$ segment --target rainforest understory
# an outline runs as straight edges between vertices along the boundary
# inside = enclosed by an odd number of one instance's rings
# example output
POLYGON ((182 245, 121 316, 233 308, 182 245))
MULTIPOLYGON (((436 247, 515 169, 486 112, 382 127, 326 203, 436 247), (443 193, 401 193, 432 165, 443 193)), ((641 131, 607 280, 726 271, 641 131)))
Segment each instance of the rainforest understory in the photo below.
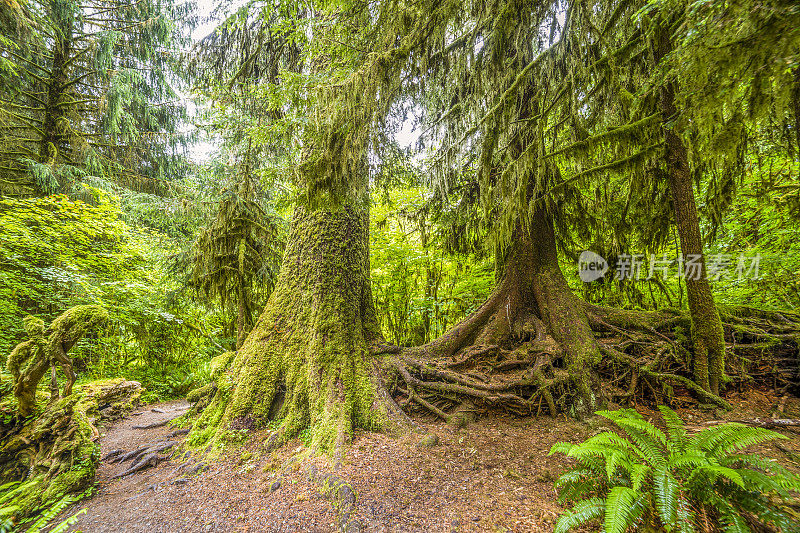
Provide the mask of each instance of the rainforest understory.
MULTIPOLYGON (((214 360, 214 381, 188 394, 195 407, 189 443, 199 447, 235 438, 237 431, 269 426, 276 428, 266 447, 275 448, 302 431, 307 431, 313 447, 340 457, 355 428, 399 432, 415 430, 410 414, 428 414, 462 426, 484 411, 499 410, 522 416, 588 416, 609 402, 618 405, 695 403, 713 408, 731 408, 725 398, 702 387, 694 379, 691 322, 688 312, 671 309, 652 311, 623 310, 587 304, 570 290, 559 266, 551 223, 542 209, 527 231, 520 230, 514 244, 506 253, 499 282, 485 303, 443 336, 423 346, 402 347, 386 343, 374 321, 374 311, 367 276, 365 212, 349 208, 334 212, 297 213, 283 269, 267 307, 242 348, 214 360)), ((798 371, 799 315, 742 307, 720 309, 726 339, 726 374, 723 391, 765 384, 795 394, 800 381, 798 371)))

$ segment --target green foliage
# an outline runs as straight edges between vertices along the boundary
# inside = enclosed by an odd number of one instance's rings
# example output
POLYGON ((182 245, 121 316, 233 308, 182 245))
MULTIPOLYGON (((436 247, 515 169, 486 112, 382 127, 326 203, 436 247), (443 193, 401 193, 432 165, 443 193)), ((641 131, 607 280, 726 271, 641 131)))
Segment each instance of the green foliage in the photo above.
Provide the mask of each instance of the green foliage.
POLYGON ((769 309, 786 309, 795 310, 800 308, 800 228, 792 212, 795 195, 791 185, 800 170, 800 162, 794 161, 782 154, 767 151, 751 158, 748 163, 748 171, 741 190, 729 207, 725 215, 715 227, 708 223, 709 242, 708 255, 725 254, 732 256, 743 252, 751 257, 760 256, 758 279, 737 279, 731 276, 721 276, 715 283, 719 302, 734 305, 746 305, 769 309))
MULTIPOLYGON (((24 528, 25 533, 39 533, 48 527, 53 520, 57 516, 69 506, 91 495, 96 490, 92 487, 80 495, 67 495, 48 507, 30 526, 26 526, 23 522, 20 527, 24 528)), ((74 524, 80 515, 86 513, 85 507, 49 529, 50 533, 67 531, 68 527, 74 524)))
POLYGON ((379 321, 386 338, 399 345, 419 345, 438 337, 480 305, 491 291, 494 281, 494 265, 489 259, 477 257, 473 254, 448 254, 443 246, 444 236, 440 225, 429 218, 426 208, 431 196, 421 187, 395 187, 383 198, 374 200, 371 208, 370 255, 372 289, 379 321))
POLYGON ((182 42, 182 29, 174 22, 179 18, 191 26, 190 3, 144 1, 128 6, 113 1, 99 0, 77 3, 70 0, 32 0, 1 9, 13 23, 0 25, 0 56, 7 59, 0 67, 8 73, 0 87, 0 193, 17 196, 69 191, 87 176, 111 179, 135 188, 156 191, 166 191, 166 182, 185 170, 185 136, 177 130, 186 111, 174 87, 179 80, 178 49, 182 42))
POLYGON ((21 319, 29 313, 50 322, 65 310, 76 305, 100 305, 109 310, 109 322, 100 332, 77 343, 71 353, 81 380, 123 375, 144 383, 148 400, 180 396, 192 387, 192 376, 215 352, 209 350, 208 334, 202 333, 205 327, 215 328, 215 317, 197 306, 172 296, 179 287, 179 282, 169 276, 164 261, 178 248, 168 236, 153 230, 133 227, 125 223, 117 199, 96 189, 86 189, 95 191, 94 205, 60 196, 0 200, 0 311, 0 349, 7 355, 15 345, 26 338, 21 319))
POLYGON ((141 265, 141 254, 124 240, 125 226, 118 218, 118 209, 109 197, 98 193, 98 205, 93 206, 61 196, 32 199, 0 199, 0 256, 2 263, 0 275, 0 350, 8 353, 22 334, 21 325, 24 314, 42 315, 47 319, 52 319, 66 308, 83 303, 103 303, 107 283, 124 272, 134 270, 141 265))
POLYGON ((772 460, 741 451, 747 447, 786 437, 766 429, 731 423, 717 425, 690 436, 677 414, 666 406, 659 406, 667 431, 662 431, 634 410, 602 411, 596 413, 615 423, 622 432, 604 431, 579 444, 557 443, 549 453, 562 453, 577 460, 577 464, 555 482, 561 502, 578 502, 560 517, 555 528, 555 533, 565 533, 591 522, 602 521, 605 533, 622 533, 626 531, 663 531, 690 532, 703 530, 703 524, 711 523, 723 531, 753 531, 751 524, 766 524, 787 532, 800 528, 800 517, 785 504, 800 490, 800 478, 772 460))
POLYGON ((85 507, 81 509, 64 520, 51 529, 49 533, 66 533, 70 526, 74 525, 82 514, 85 514, 87 510, 85 507))

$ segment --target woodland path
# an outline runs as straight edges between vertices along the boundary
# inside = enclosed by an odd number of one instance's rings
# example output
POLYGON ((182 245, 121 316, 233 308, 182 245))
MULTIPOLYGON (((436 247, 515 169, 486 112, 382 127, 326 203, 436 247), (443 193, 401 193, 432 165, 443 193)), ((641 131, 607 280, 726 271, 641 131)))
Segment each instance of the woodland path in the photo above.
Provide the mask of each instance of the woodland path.
MULTIPOLYGON (((550 446, 557 441, 583 437, 590 428, 572 421, 543 425, 531 419, 487 418, 458 431, 438 422, 420 424, 439 441, 434 447, 422 447, 419 434, 396 440, 381 434, 359 433, 336 474, 350 483, 358 497, 353 518, 365 531, 515 531, 550 532, 560 508, 556 503, 551 481, 563 468, 562 459, 547 456, 550 446)), ((66 510, 56 523, 86 507, 76 524, 68 531, 151 533, 222 531, 280 532, 337 531, 340 515, 329 499, 320 494, 318 484, 309 482, 305 468, 313 462, 322 471, 331 471, 326 457, 292 462, 294 454, 306 448, 296 439, 271 455, 259 455, 259 444, 267 437, 256 434, 244 445, 206 464, 180 450, 170 459, 122 478, 114 478, 131 466, 131 461, 113 464, 105 459, 98 468, 96 494, 66 510), (185 471, 202 463, 206 467, 198 473, 186 475, 185 471)), ((133 428, 168 420, 186 408, 184 400, 138 407, 132 414, 101 429, 101 458, 117 449, 132 450, 149 443, 186 438, 168 439, 175 428, 164 426, 148 429, 133 428)))
MULTIPOLYGON (((555 519, 562 509, 556 502, 552 482, 567 466, 562 456, 547 456, 550 447, 559 440, 576 442, 603 428, 598 417, 582 423, 562 418, 520 418, 487 416, 463 429, 455 429, 443 423, 419 421, 421 426, 439 441, 433 446, 420 446, 420 434, 397 439, 374 433, 357 433, 336 476, 348 482, 357 496, 351 520, 360 524, 362 532, 552 532, 555 519)), ((232 445, 220 459, 204 461, 181 450, 170 459, 122 478, 113 478, 131 465, 102 461, 97 474, 98 492, 67 510, 61 520, 83 508, 88 509, 69 531, 146 533, 205 532, 339 532, 340 514, 329 499, 320 494, 320 485, 309 481, 308 468, 313 464, 320 472, 332 470, 326 457, 302 458, 305 446, 296 439, 270 455, 259 451, 268 430, 253 433, 243 446, 232 445), (201 471, 187 475, 198 463, 206 466, 201 471)), ((129 416, 101 430, 102 457, 117 449, 133 450, 142 445, 163 440, 176 429, 166 426, 144 429, 133 428, 167 420, 184 411, 186 402, 178 401, 140 407, 129 416)), ((735 409, 723 416, 728 419, 768 416, 775 405, 785 404, 787 415, 800 417, 800 400, 792 397, 787 404, 767 390, 729 397, 735 409)), ((677 412, 697 431, 720 414, 680 408, 677 412)), ((779 446, 800 456, 800 433, 788 432, 792 438, 779 446)), ((757 451, 784 460, 784 453, 770 445, 757 451)))

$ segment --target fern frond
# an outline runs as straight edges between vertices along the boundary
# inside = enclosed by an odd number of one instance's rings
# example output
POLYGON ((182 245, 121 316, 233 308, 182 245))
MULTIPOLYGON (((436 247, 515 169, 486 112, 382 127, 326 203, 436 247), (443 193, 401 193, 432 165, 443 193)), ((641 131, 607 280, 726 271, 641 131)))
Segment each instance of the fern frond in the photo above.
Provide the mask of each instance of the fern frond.
POLYGON ((691 452, 689 453, 685 453, 671 457, 667 465, 671 469, 683 470, 688 468, 691 471, 701 466, 708 465, 709 461, 706 455, 695 452, 691 452))
POLYGON ((575 483, 586 478, 595 472, 589 469, 574 469, 568 471, 563 474, 555 481, 554 485, 557 490, 571 483, 575 483))
POLYGON ((772 440, 779 439, 786 439, 787 437, 773 431, 762 428, 747 426, 743 424, 731 422, 706 429, 690 439, 687 449, 708 452, 712 457, 719 458, 724 457, 733 451, 772 440))
POLYGON ((744 426, 738 423, 728 423, 707 428, 700 432, 689 438, 687 445, 687 451, 698 452, 708 452, 712 450, 718 442, 727 438, 729 434, 744 426))
POLYGON ((66 495, 49 507, 33 524, 27 531, 27 533, 39 533, 44 528, 60 513, 68 506, 80 499, 79 496, 66 495))
POLYGON ((622 409, 617 411, 598 411, 597 414, 610 420, 624 429, 631 427, 634 431, 645 433, 652 439, 662 444, 666 444, 667 439, 664 433, 654 425, 643 418, 642 415, 633 409, 622 409))
POLYGON ((632 467, 630 474, 631 480, 632 489, 636 491, 640 491, 652 469, 649 465, 645 464, 637 464, 632 467))
POLYGON ((611 481, 615 474, 619 465, 622 460, 622 455, 618 453, 612 453, 606 460, 606 475, 608 480, 611 481))
POLYGON ((20 506, 14 505, 12 506, 5 506, 0 509, 0 520, 4 519, 8 517, 12 517, 16 514, 20 506))
POLYGON ((685 426, 682 420, 673 410, 666 406, 658 406, 664 420, 667 429, 668 441, 676 451, 683 451, 685 448, 687 443, 685 426))
POLYGON ((632 523, 634 518, 634 511, 633 507, 634 503, 637 499, 638 494, 629 487, 616 486, 611 489, 606 500, 604 526, 605 533, 624 533, 632 523))
POLYGON ((719 501, 717 505, 717 510, 719 514, 719 521, 723 531, 726 533, 752 533, 750 528, 744 519, 735 508, 726 502, 723 506, 719 501))
POLYGON ((621 428, 632 442, 639 450, 645 459, 655 466, 660 466, 666 462, 665 453, 667 439, 663 432, 647 421, 637 412, 631 408, 617 411, 598 411, 597 414, 609 419, 621 428))
POLYGON ((671 527, 675 525, 677 520, 678 495, 680 484, 666 467, 662 467, 655 470, 653 475, 654 489, 657 510, 663 525, 671 527))
POLYGON ((636 523, 641 520, 641 519, 651 506, 651 503, 649 494, 645 492, 639 492, 637 497, 631 508, 631 522, 636 528, 636 523))
POLYGON ((555 525, 554 533, 566 533, 593 520, 598 519, 603 516, 605 508, 605 500, 598 498, 591 498, 577 503, 577 504, 560 516, 555 525))
POLYGON ((625 452, 607 445, 593 443, 587 442, 574 446, 567 455, 580 460, 588 456, 592 456, 602 458, 604 461, 603 465, 611 456, 625 452))
POLYGON ((745 484, 746 489, 751 492, 764 493, 774 492, 785 498, 789 497, 789 492, 780 484, 780 476, 771 476, 764 473, 746 468, 736 469, 745 484))
POLYGON ((734 533, 749 532, 748 521, 754 520, 782 531, 800 531, 800 516, 789 506, 790 498, 800 491, 800 477, 773 461, 757 455, 732 453, 746 447, 782 437, 775 432, 734 423, 718 425, 687 439, 683 423, 674 411, 661 407, 668 433, 663 432, 632 410, 597 412, 618 425, 625 435, 605 431, 577 445, 561 444, 553 450, 578 459, 578 466, 561 476, 556 483, 560 500, 582 500, 559 521, 557 531, 565 532, 600 516, 599 506, 603 508, 603 529, 605 533, 622 533, 645 525, 642 517, 656 518, 664 531, 691 533, 711 527, 734 533), (698 508, 714 509, 701 525, 697 519, 698 508))
POLYGON ((696 482, 700 478, 706 477, 709 484, 714 482, 721 477, 726 479, 744 489, 744 482, 740 474, 735 470, 730 468, 712 464, 698 467, 692 474, 689 479, 690 483, 696 482))
POLYGON ((37 480, 35 479, 22 482, 14 482, 3 485, 8 488, 7 490, 0 498, 0 505, 4 505, 8 502, 12 501, 19 495, 23 493, 31 487, 37 480))
POLYGON ((678 527, 678 531, 682 533, 694 533, 696 530, 696 516, 691 504, 684 495, 680 494, 678 497, 677 511, 676 513, 677 519, 676 523, 678 527))
POLYGON ((21 481, 14 481, 0 486, 0 505, 6 502, 11 500, 13 496, 19 492, 21 481))
POLYGON ((712 452, 716 458, 720 458, 728 455, 732 452, 750 446, 778 439, 787 439, 788 437, 767 429, 758 427, 744 426, 737 430, 731 431, 730 436, 718 442, 712 452))
POLYGON ((605 431, 587 439, 585 442, 587 443, 591 442, 596 444, 609 445, 621 450, 626 450, 630 452, 635 452, 637 451, 635 447, 630 441, 611 431, 605 431))
POLYGON ((766 472, 770 472, 782 475, 792 475, 789 471, 775 460, 770 458, 763 457, 756 454, 733 454, 719 459, 719 464, 733 468, 738 468, 745 467, 757 469, 766 472))
POLYGON ((570 451, 576 444, 565 442, 556 442, 551 448, 548 455, 552 455, 557 453, 561 453, 565 455, 568 455, 570 451))
POLYGON ((63 521, 52 529, 51 529, 49 533, 66 533, 70 526, 74 525, 78 520, 79 517, 87 512, 87 508, 85 507, 80 510, 63 521))
POLYGON ((555 486, 558 491, 558 501, 561 503, 572 501, 592 496, 605 489, 605 484, 597 482, 597 478, 601 475, 592 469, 583 469, 581 470, 569 471, 564 474, 556 481, 555 486))

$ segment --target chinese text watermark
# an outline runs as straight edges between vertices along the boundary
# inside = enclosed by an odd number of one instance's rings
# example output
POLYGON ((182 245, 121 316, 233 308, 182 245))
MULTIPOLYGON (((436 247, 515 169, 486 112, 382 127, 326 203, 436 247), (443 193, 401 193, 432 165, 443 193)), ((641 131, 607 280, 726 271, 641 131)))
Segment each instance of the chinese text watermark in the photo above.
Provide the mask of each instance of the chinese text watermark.
MULTIPOLYGON (((693 280, 703 279, 703 256, 699 254, 680 255, 676 257, 665 254, 658 256, 654 254, 620 254, 612 268, 603 257, 592 251, 586 250, 580 254, 578 262, 580 279, 585 282, 591 282, 603 277, 611 269, 615 280, 646 280, 658 277, 665 279, 672 277, 693 280)), ((749 255, 743 254, 710 254, 705 256, 705 278, 711 281, 717 281, 721 279, 752 280, 759 279, 761 259, 759 254, 749 255)))

